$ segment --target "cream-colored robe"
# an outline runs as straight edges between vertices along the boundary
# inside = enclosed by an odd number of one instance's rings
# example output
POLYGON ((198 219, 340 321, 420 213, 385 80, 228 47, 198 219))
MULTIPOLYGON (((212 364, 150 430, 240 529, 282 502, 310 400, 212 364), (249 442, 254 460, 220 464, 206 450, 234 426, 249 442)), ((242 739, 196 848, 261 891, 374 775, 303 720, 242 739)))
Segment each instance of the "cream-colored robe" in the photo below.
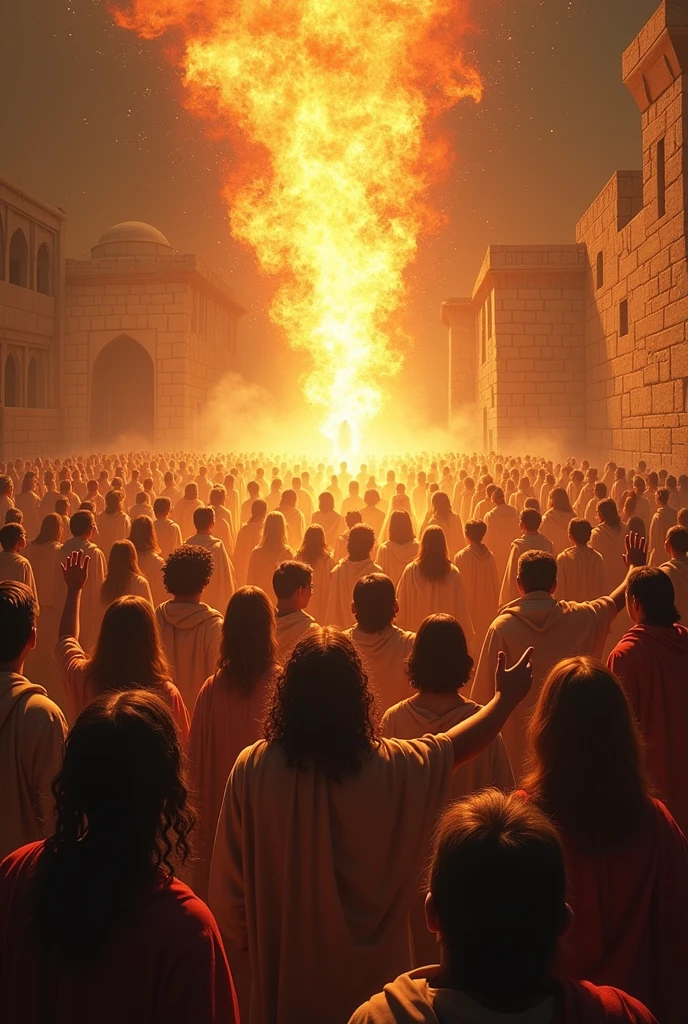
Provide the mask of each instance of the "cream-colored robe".
POLYGON ((248 567, 252 551, 259 545, 263 530, 264 520, 250 520, 240 528, 235 545, 233 561, 236 579, 239 587, 247 585, 248 567))
POLYGON ((181 546, 183 542, 180 527, 173 519, 167 518, 156 518, 153 523, 158 543, 163 559, 166 559, 172 551, 181 546))
POLYGON ((624 560, 625 548, 625 532, 623 525, 617 530, 606 524, 600 524, 592 530, 590 546, 602 556, 605 565, 606 581, 605 592, 610 595, 626 578, 627 570, 624 560))
POLYGON ((500 607, 516 599, 521 595, 517 584, 518 566, 518 558, 528 550, 540 550, 552 554, 554 549, 551 540, 540 532, 523 534, 512 542, 506 567, 500 590, 499 603, 500 607))
POLYGON ((294 555, 290 548, 286 547, 278 551, 258 546, 250 553, 248 565, 247 580, 248 585, 259 587, 265 592, 272 603, 276 602, 276 597, 272 583, 273 574, 278 565, 283 561, 293 559, 294 555))
POLYGON ((376 541, 379 541, 385 521, 385 513, 380 506, 366 506, 362 507, 361 514, 363 523, 370 526, 373 530, 375 534, 376 541))
POLYGON ((311 628, 317 624, 312 616, 303 610, 298 610, 282 616, 276 615, 277 651, 277 660, 283 665, 287 662, 295 645, 311 628))
POLYGON ((325 533, 327 546, 332 551, 334 548, 337 537, 345 530, 346 524, 344 520, 335 510, 327 513, 319 511, 314 512, 312 518, 313 524, 318 524, 322 526, 325 533))
POLYGON ((331 572, 335 564, 334 558, 328 554, 320 558, 313 568, 313 592, 308 607, 309 612, 318 624, 324 625, 331 582, 331 572))
POLYGON ((474 630, 461 575, 457 567, 452 564, 446 576, 440 580, 429 580, 423 576, 418 563, 414 561, 406 567, 397 588, 397 597, 399 608, 397 623, 402 628, 416 632, 425 618, 431 614, 444 613, 452 615, 459 621, 465 634, 469 649, 473 652, 474 642, 474 630))
POLYGON ((213 560, 213 574, 203 594, 206 603, 219 611, 224 615, 229 600, 237 589, 234 568, 221 540, 214 536, 206 534, 196 534, 185 541, 185 545, 202 547, 210 552, 213 560))
POLYGON ((29 491, 15 495, 15 507, 21 510, 23 514, 23 525, 28 539, 33 540, 37 535, 39 531, 41 522, 40 513, 40 497, 33 491, 29 491))
POLYGON ((24 584, 32 593, 40 609, 40 600, 32 567, 30 561, 22 555, 15 552, 0 550, 0 581, 15 581, 24 584))
MULTIPOLYGON (((675 604, 681 616, 681 624, 688 627, 688 561, 670 559, 660 566, 661 570, 669 576, 674 587, 675 604)), ((688 680, 688 664, 686 670, 686 677, 688 680)))
POLYGON ((96 518, 96 522, 99 538, 99 545, 105 556, 106 561, 109 557, 110 551, 115 541, 128 538, 130 529, 130 518, 125 512, 121 511, 112 514, 105 512, 99 514, 96 518))
POLYGON ((61 548, 57 569, 56 597, 59 610, 58 625, 62 612, 66 596, 66 590, 60 566, 73 551, 83 550, 90 558, 86 582, 82 592, 80 614, 80 644, 88 653, 96 641, 104 609, 101 600, 101 588, 105 578, 107 569, 105 557, 101 549, 94 544, 81 538, 72 537, 61 548))
POLYGON ((38 593, 40 608, 36 648, 28 654, 26 665, 26 671, 29 678, 39 679, 41 684, 47 691, 49 697, 67 714, 66 696, 61 676, 53 656, 65 593, 64 583, 58 591, 58 580, 61 546, 57 541, 39 545, 33 542, 24 549, 24 555, 31 564, 38 593))
POLYGON ((355 616, 351 609, 355 584, 365 576, 371 573, 382 573, 381 567, 370 558, 355 562, 347 558, 342 560, 331 570, 330 587, 325 615, 326 625, 334 625, 342 629, 347 629, 355 623, 355 616))
POLYGON ((193 519, 194 512, 198 508, 204 507, 203 502, 197 499, 189 499, 182 497, 178 503, 174 506, 174 519, 179 525, 182 536, 187 537, 195 533, 195 527, 193 519))
POLYGON ((305 519, 298 507, 280 504, 278 509, 283 515, 286 521, 288 544, 295 552, 300 548, 305 530, 305 519))
POLYGON ((376 697, 378 713, 382 713, 394 704, 408 696, 411 691, 406 672, 406 664, 415 640, 415 634, 390 625, 378 633, 366 633, 357 625, 345 631, 357 649, 368 677, 369 685, 376 697))
POLYGON ((455 556, 455 563, 460 572, 475 634, 474 645, 475 654, 479 652, 487 630, 497 613, 499 605, 499 581, 494 556, 484 544, 477 545, 470 543, 455 556))
POLYGON ((542 534, 551 541, 553 548, 553 553, 556 557, 571 544, 568 533, 568 527, 571 520, 574 516, 573 513, 564 512, 554 509, 550 509, 543 514, 540 530, 542 534))
POLYGON ((165 563, 163 558, 156 552, 152 551, 148 551, 143 554, 138 555, 139 568, 146 578, 149 584, 153 606, 156 607, 164 601, 168 599, 170 595, 165 589, 163 580, 162 571, 165 563))
POLYGON ((447 800, 455 757, 450 739, 444 735, 409 741, 381 739, 361 760, 361 770, 337 785, 318 772, 286 767, 283 748, 260 741, 240 754, 230 776, 219 820, 210 873, 209 904, 228 943, 249 950, 252 980, 250 1024, 344 1024, 361 1002, 410 964, 407 922, 421 858, 438 810, 447 800))
POLYGON ((484 539, 484 543, 494 555, 497 566, 498 573, 502 578, 505 571, 512 543, 520 533, 519 514, 514 507, 507 504, 500 504, 492 507, 484 519, 487 529, 484 539))
POLYGON ((221 642, 223 617, 220 612, 203 603, 187 603, 168 600, 156 608, 155 614, 165 651, 173 670, 173 678, 187 708, 193 708, 198 693, 205 679, 214 672, 217 666, 221 642))
POLYGON ((402 544, 387 540, 378 549, 376 560, 382 570, 392 581, 396 587, 406 566, 416 558, 419 550, 419 545, 415 540, 402 544))
POLYGON ((677 524, 677 510, 669 506, 659 506, 652 518, 648 538, 648 565, 653 566, 660 566, 666 559, 665 543, 667 531, 677 524))
POLYGON ((215 522, 212 529, 214 534, 223 544, 228 557, 231 559, 234 548, 235 540, 231 517, 228 510, 221 506, 213 506, 215 514, 215 522))
POLYGON ((557 557, 557 576, 556 597, 561 600, 579 602, 591 601, 606 594, 606 573, 604 563, 600 554, 587 545, 575 545, 568 548, 557 557))

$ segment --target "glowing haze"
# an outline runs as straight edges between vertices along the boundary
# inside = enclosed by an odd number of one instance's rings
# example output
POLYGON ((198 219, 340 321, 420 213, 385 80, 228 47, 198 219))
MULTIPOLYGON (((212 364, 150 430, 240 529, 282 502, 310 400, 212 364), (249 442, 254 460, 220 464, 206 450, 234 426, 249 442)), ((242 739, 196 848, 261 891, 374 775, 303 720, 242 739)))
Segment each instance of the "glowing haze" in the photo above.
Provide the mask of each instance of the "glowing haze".
POLYGON ((303 383, 306 399, 321 411, 323 433, 336 445, 344 420, 349 424, 355 450, 367 423, 381 410, 388 381, 400 371, 407 340, 398 320, 405 293, 404 272, 415 256, 420 235, 440 222, 426 200, 428 186, 443 175, 451 160, 451 147, 440 126, 440 114, 463 98, 481 99, 480 75, 464 61, 461 42, 466 30, 466 0, 133 0, 132 6, 115 14, 119 23, 150 39, 176 28, 183 44, 170 55, 180 64, 189 107, 212 120, 232 140, 234 168, 225 187, 233 236, 254 248, 262 270, 278 278, 270 317, 283 328, 291 347, 309 352, 310 368, 303 383))

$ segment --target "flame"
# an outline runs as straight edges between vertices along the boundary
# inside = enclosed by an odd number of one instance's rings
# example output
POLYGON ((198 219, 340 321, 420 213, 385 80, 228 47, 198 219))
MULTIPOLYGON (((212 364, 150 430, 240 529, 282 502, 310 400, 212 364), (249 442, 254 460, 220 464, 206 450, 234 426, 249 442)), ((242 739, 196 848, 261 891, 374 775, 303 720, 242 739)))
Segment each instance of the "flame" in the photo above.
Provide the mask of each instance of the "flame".
POLYGON ((152 39, 169 29, 181 30, 183 50, 179 57, 189 107, 222 127, 233 140, 237 167, 224 188, 233 236, 254 248, 262 270, 279 278, 270 317, 284 329, 291 347, 309 352, 311 368, 303 381, 306 399, 324 413, 323 433, 336 444, 345 422, 356 450, 364 427, 382 408, 385 383, 401 369, 406 338, 395 318, 405 298, 404 272, 414 258, 421 233, 433 223, 433 214, 425 199, 427 187, 448 168, 452 150, 437 121, 441 114, 462 98, 481 99, 480 75, 463 60, 460 41, 467 30, 466 0, 134 0, 129 10, 115 12, 118 23, 152 39))

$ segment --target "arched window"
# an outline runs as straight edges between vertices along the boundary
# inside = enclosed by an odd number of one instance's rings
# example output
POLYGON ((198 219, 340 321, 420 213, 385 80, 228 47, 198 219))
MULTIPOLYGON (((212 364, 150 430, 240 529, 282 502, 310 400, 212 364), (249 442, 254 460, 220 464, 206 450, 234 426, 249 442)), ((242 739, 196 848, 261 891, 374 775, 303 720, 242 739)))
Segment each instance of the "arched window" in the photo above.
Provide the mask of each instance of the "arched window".
POLYGON ((5 407, 17 407, 19 403, 18 384, 18 371, 16 359, 11 353, 6 357, 5 368, 5 407))
POLYGON ((10 241, 9 264, 9 283, 26 288, 28 287, 28 272, 29 268, 28 249, 28 245, 24 233, 21 229, 17 229, 12 236, 10 241))
POLYGON ((40 293, 47 295, 52 294, 51 281, 51 260, 49 248, 46 243, 42 243, 38 249, 36 271, 36 290, 40 293))
POLYGON ((27 377, 27 406, 30 408, 38 408, 43 406, 42 383, 42 377, 41 368, 36 357, 31 357, 28 368, 27 377))

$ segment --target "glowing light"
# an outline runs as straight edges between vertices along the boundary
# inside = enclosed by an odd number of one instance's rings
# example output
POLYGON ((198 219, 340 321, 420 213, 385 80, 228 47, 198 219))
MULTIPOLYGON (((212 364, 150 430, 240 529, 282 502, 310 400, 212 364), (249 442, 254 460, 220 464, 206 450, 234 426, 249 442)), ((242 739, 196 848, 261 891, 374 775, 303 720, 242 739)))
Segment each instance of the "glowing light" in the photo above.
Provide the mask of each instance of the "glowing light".
POLYGON ((233 236, 253 247, 262 269, 279 280, 270 316, 284 329, 290 346, 309 352, 311 366, 303 383, 305 398, 324 413, 323 433, 336 445, 343 422, 349 424, 352 450, 358 448, 364 425, 380 411, 387 382, 399 372, 407 341, 396 317, 405 296, 404 272, 415 255, 420 235, 437 220, 425 199, 428 186, 447 169, 452 151, 437 118, 463 97, 481 99, 480 75, 464 61, 461 44, 466 30, 466 0, 134 0, 130 8, 115 15, 119 23, 150 39, 171 28, 181 31, 183 50, 172 54, 181 66, 189 107, 222 127, 233 142, 235 169, 225 186, 233 236))

